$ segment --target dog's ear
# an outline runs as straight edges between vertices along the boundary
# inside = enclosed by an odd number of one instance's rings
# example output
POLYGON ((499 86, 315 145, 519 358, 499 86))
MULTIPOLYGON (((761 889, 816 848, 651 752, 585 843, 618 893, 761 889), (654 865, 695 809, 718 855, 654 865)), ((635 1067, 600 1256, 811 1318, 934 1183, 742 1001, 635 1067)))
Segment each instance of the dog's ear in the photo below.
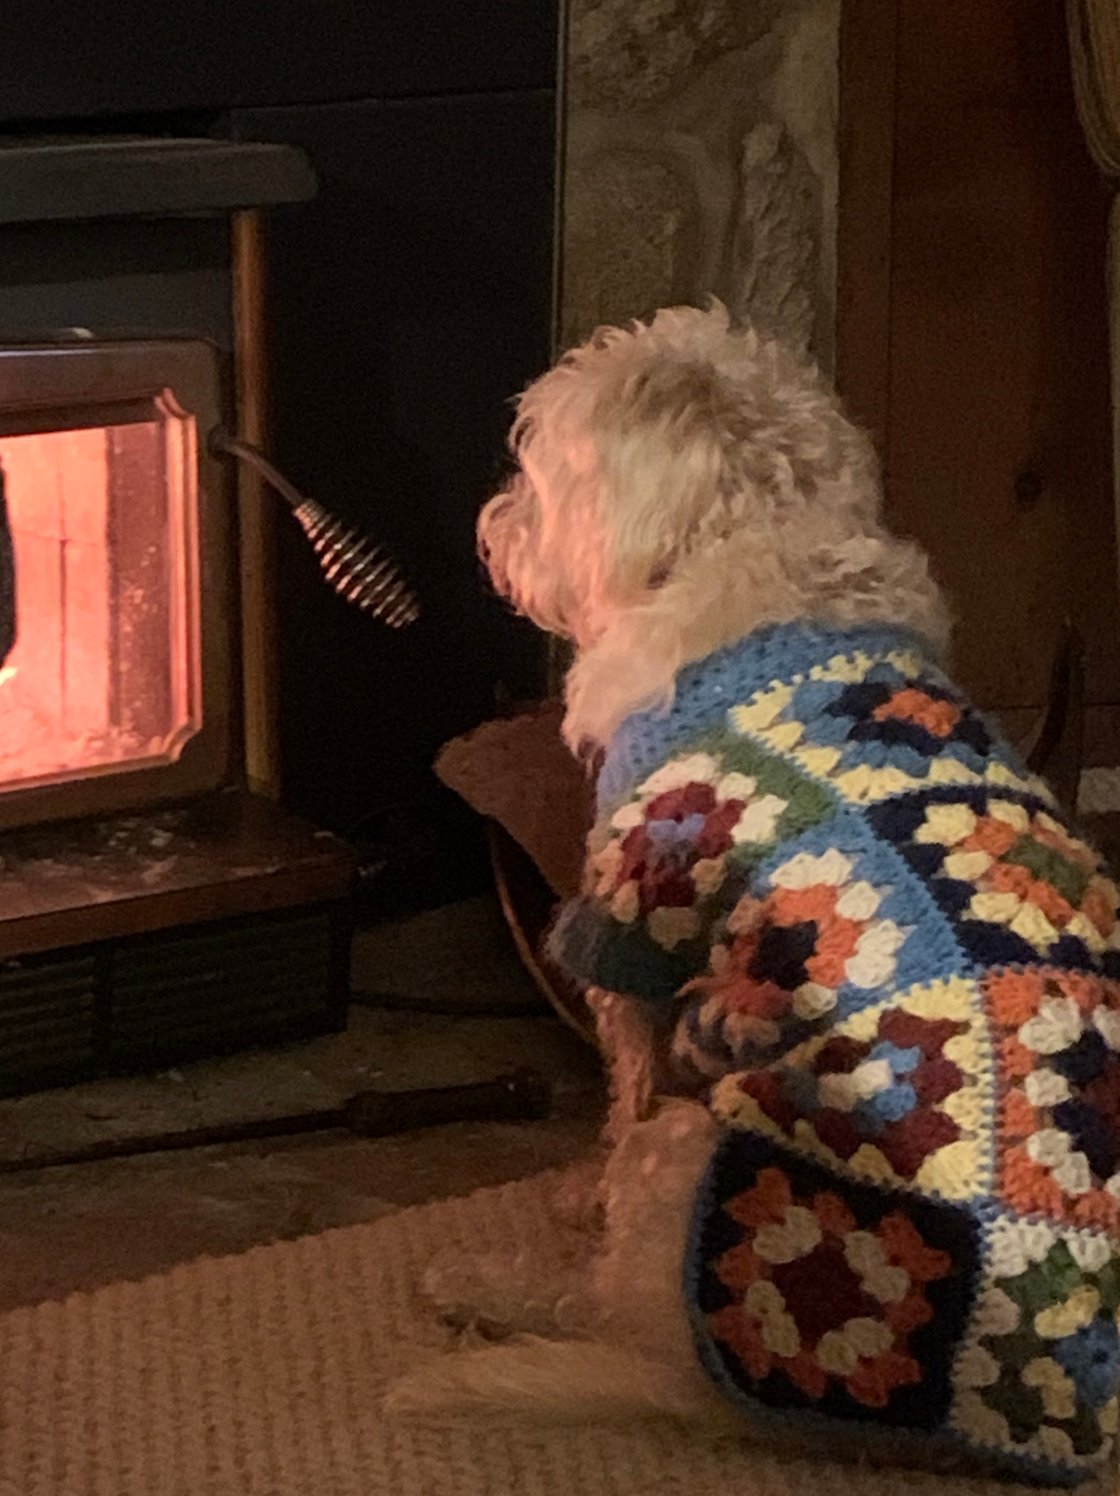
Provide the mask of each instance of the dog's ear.
POLYGON ((599 511, 608 550, 608 585, 622 601, 658 584, 670 571, 675 559, 701 529, 732 518, 727 496, 736 489, 730 469, 737 412, 717 372, 703 363, 654 358, 619 382, 598 410, 594 433, 599 481, 599 511))

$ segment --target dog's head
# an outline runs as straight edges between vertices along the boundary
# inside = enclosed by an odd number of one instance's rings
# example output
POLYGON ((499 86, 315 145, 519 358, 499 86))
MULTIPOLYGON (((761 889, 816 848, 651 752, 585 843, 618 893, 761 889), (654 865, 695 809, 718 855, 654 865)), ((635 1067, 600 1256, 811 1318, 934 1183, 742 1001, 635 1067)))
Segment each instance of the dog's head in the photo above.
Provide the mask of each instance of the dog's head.
POLYGON ((883 562, 884 547, 899 547, 881 529, 878 467, 872 444, 848 419, 813 364, 792 350, 749 329, 733 329, 724 306, 661 310, 648 323, 604 329, 565 356, 521 395, 510 442, 519 470, 511 484, 486 505, 479 520, 479 545, 496 588, 543 628, 574 640, 580 653, 568 687, 570 707, 591 674, 604 707, 568 731, 601 740, 623 707, 668 694, 679 666, 741 636, 762 623, 815 614, 860 615, 862 589, 869 613, 882 615, 883 562), (637 694, 627 702, 620 672, 627 673, 637 694))

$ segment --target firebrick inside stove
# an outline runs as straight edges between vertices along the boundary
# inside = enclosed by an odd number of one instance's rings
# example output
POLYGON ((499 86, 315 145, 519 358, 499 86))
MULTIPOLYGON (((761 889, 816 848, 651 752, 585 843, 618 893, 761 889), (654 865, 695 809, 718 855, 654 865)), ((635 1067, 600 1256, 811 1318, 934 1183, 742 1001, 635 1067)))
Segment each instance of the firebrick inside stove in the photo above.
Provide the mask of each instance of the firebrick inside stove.
POLYGON ((202 140, 11 140, 0 148, 0 1092, 13 1091, 326 1030, 345 1021, 351 861, 341 844, 286 815, 276 798, 269 537, 272 503, 251 473, 237 473, 209 452, 207 438, 217 427, 259 440, 264 433, 263 211, 310 197, 315 183, 304 157, 285 146, 202 140))

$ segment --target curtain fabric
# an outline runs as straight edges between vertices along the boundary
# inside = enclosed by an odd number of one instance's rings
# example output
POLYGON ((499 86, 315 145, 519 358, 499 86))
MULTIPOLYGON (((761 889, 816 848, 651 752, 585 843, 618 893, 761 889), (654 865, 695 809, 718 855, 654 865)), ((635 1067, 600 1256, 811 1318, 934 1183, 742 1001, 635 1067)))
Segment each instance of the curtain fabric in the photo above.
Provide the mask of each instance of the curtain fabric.
POLYGON ((1088 144, 1101 170, 1111 177, 1120 177, 1120 0, 1066 0, 1073 74, 1079 113, 1088 144))

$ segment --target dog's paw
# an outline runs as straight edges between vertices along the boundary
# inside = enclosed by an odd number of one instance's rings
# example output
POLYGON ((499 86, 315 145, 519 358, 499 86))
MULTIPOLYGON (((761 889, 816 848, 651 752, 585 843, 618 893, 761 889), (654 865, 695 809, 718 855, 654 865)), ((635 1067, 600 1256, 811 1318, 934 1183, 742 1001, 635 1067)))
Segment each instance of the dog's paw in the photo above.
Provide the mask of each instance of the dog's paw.
POLYGON ((522 1341, 493 1346, 458 1346, 442 1355, 426 1358, 393 1382, 384 1394, 381 1406, 386 1416, 402 1421, 458 1418, 468 1415, 511 1414, 524 1399, 525 1369, 528 1365, 528 1380, 532 1382, 532 1367, 540 1357, 533 1345, 545 1345, 547 1354, 552 1342, 522 1341))
POLYGON ((559 1227, 586 1234, 600 1234, 604 1224, 604 1196, 603 1179, 605 1158, 596 1154, 567 1168, 560 1177, 550 1203, 550 1212, 559 1227))
POLYGON ((508 1279, 510 1261, 491 1257, 466 1258, 460 1253, 439 1254, 430 1262, 421 1279, 421 1291, 426 1301, 441 1320, 456 1326, 471 1323, 505 1297, 504 1279, 508 1279))
POLYGON ((447 1393, 438 1363, 426 1363, 403 1375, 390 1385, 382 1399, 381 1408, 386 1417, 401 1421, 419 1420, 450 1412, 447 1393))
POLYGON ((421 1286, 423 1295, 440 1323, 460 1337, 497 1340, 510 1332, 501 1311, 510 1308, 508 1304, 499 1303, 500 1296, 493 1282, 479 1270, 479 1265, 456 1260, 436 1261, 425 1272, 421 1286))
POLYGON ((440 1257, 431 1262, 422 1279, 422 1292, 442 1323, 460 1335, 469 1334, 486 1341, 502 1340, 514 1332, 547 1336, 576 1322, 577 1285, 570 1276, 543 1279, 536 1264, 523 1252, 510 1257, 494 1255, 463 1259, 462 1255, 440 1257))

